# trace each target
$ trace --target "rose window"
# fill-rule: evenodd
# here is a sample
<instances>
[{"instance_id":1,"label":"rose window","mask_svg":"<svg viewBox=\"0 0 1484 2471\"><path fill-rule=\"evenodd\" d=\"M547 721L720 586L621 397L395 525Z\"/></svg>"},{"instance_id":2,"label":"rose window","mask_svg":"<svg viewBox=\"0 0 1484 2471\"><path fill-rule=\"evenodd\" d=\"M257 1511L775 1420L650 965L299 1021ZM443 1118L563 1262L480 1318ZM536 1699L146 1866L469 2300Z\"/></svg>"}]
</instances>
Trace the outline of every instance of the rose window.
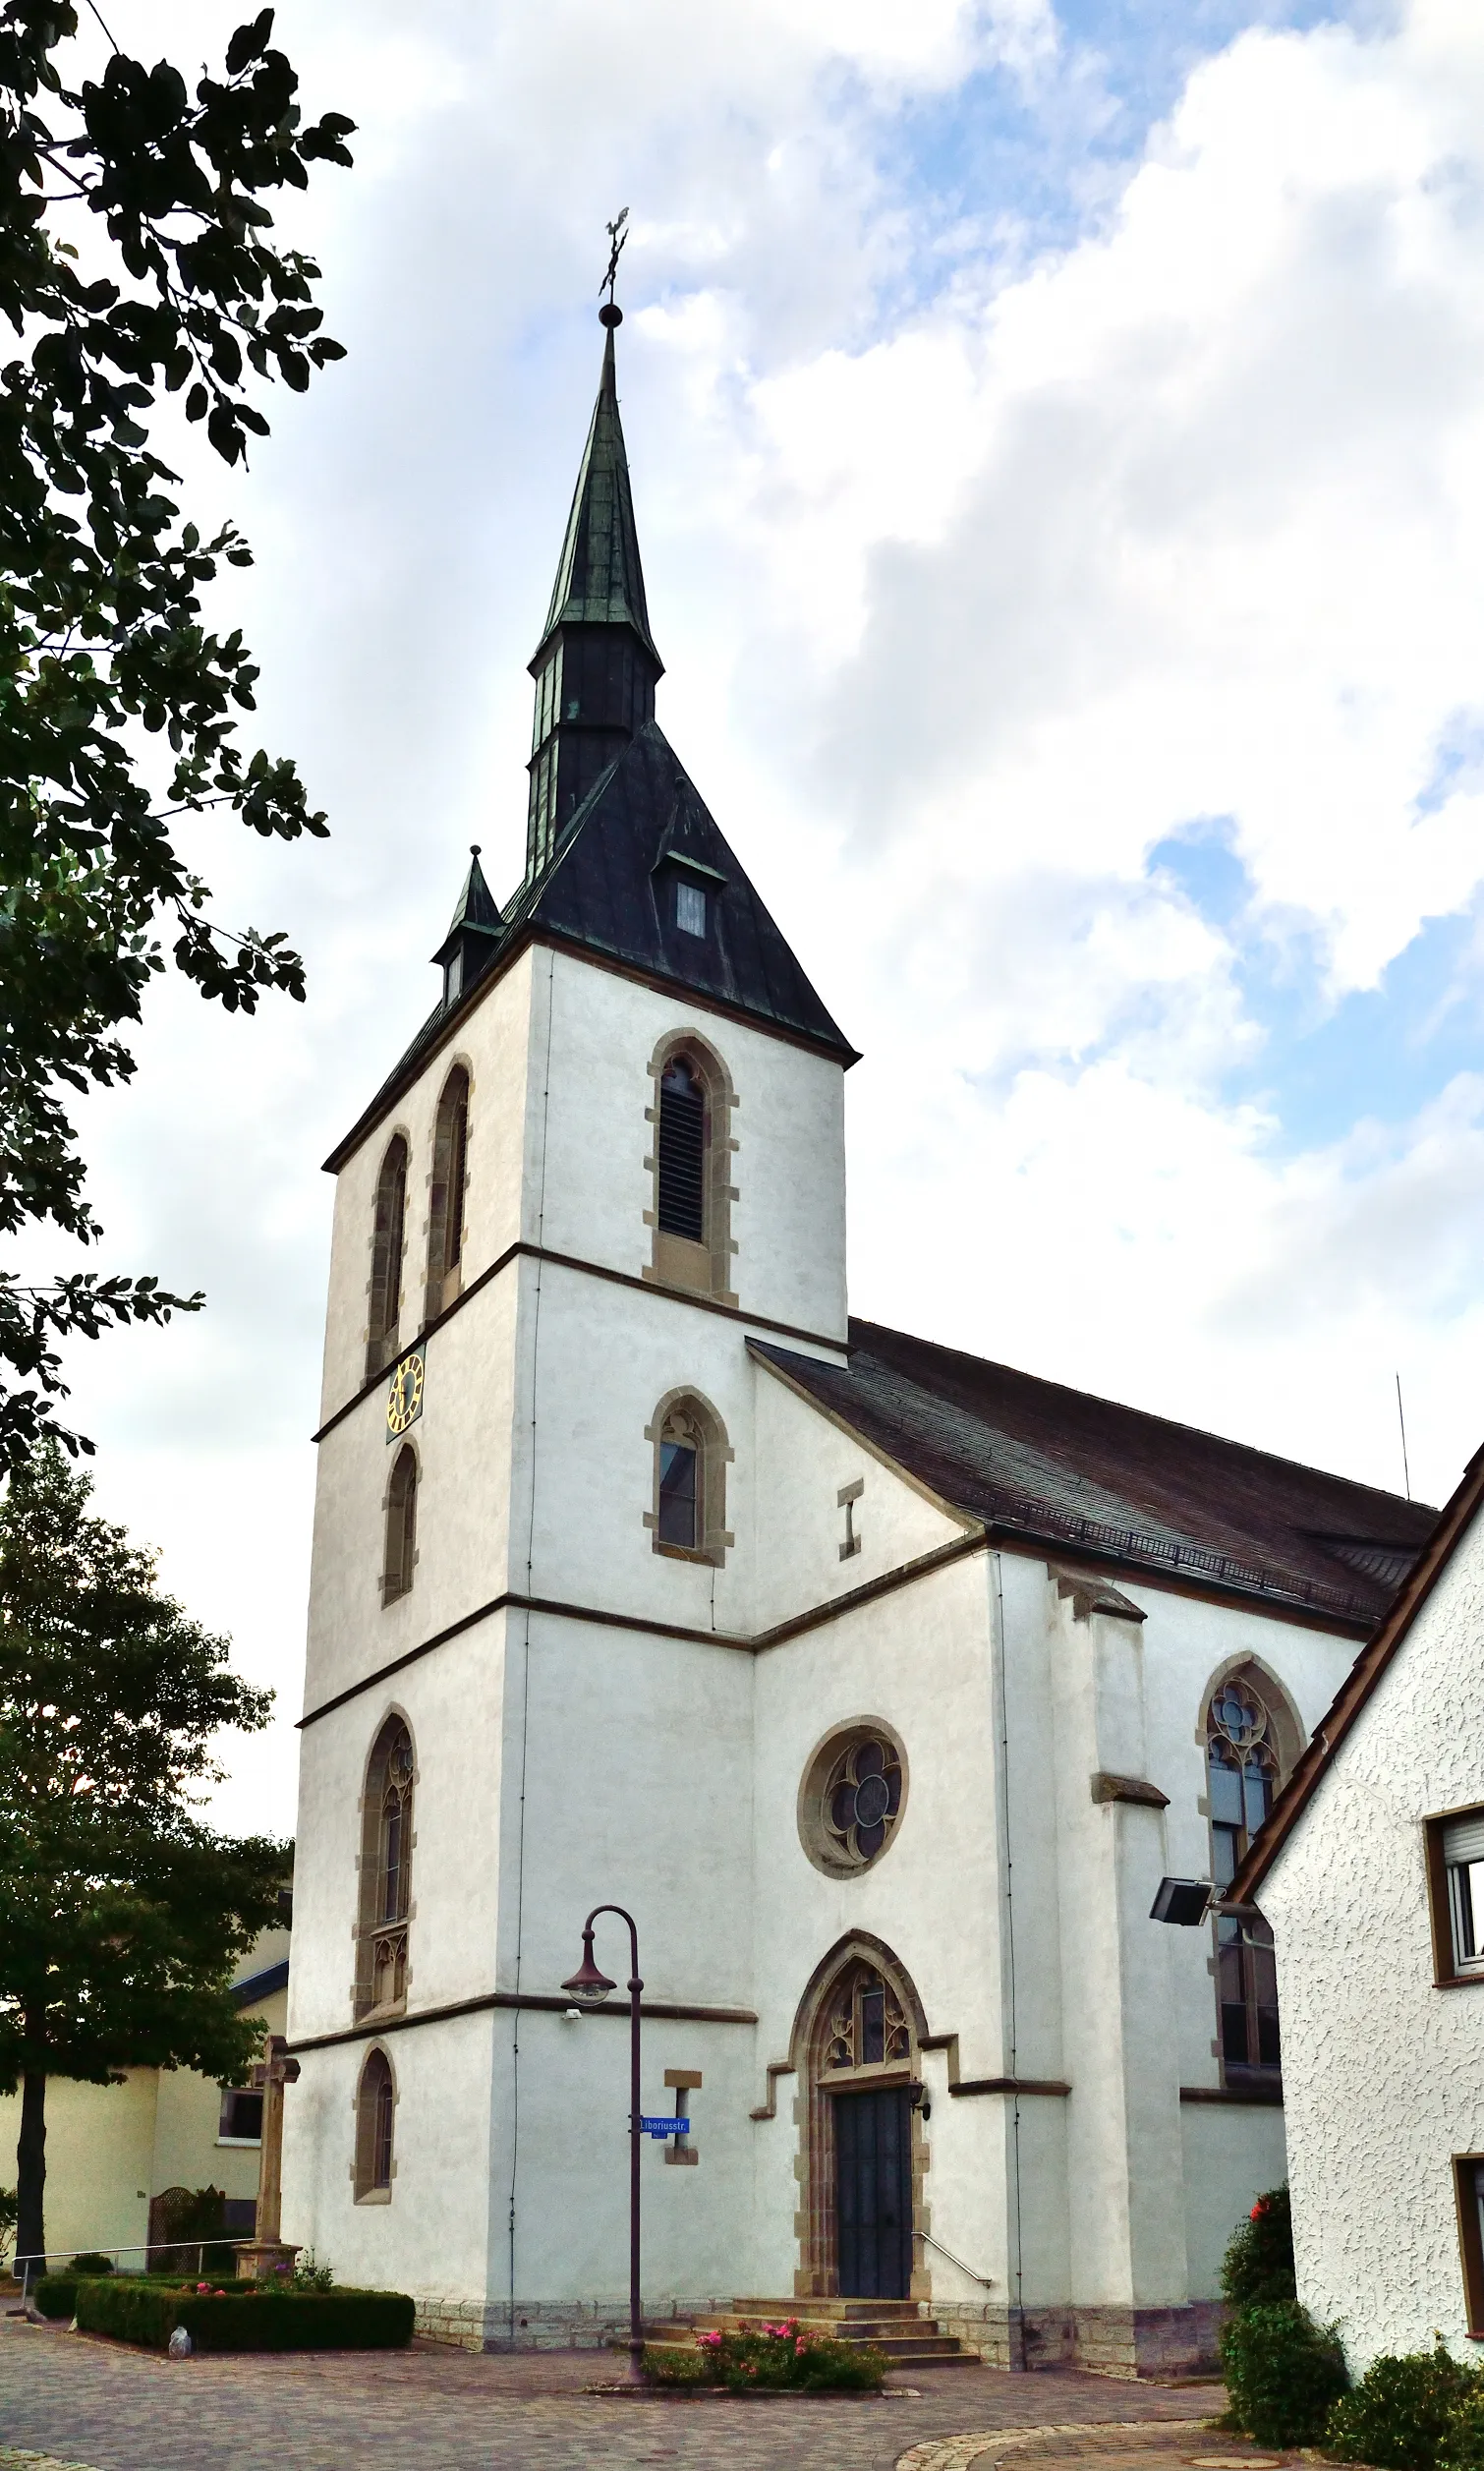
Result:
<instances>
[{"instance_id":1,"label":"rose window","mask_svg":"<svg viewBox=\"0 0 1484 2471\"><path fill-rule=\"evenodd\" d=\"M825 1795L825 1831L837 1860L854 1868L869 1864L885 1847L900 1808L902 1782L900 1761L891 1744L879 1737L867 1737L844 1750L830 1768Z\"/></svg>"}]
</instances>

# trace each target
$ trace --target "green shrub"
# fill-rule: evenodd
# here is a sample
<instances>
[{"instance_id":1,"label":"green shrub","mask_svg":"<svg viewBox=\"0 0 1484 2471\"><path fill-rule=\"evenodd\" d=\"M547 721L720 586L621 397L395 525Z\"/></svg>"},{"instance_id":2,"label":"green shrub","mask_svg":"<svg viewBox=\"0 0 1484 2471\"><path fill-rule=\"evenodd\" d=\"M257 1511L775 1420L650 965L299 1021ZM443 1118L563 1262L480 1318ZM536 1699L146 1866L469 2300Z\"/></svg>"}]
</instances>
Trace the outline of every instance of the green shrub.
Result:
<instances>
[{"instance_id":1,"label":"green shrub","mask_svg":"<svg viewBox=\"0 0 1484 2471\"><path fill-rule=\"evenodd\" d=\"M1317 2444L1324 2433L1331 2406L1343 2392L1348 2381L1342 2353L1334 2330L1317 2327L1304 2308L1291 2300L1240 2308L1227 2321L1219 2338L1232 2423L1263 2445Z\"/></svg>"},{"instance_id":2,"label":"green shrub","mask_svg":"<svg viewBox=\"0 0 1484 2471\"><path fill-rule=\"evenodd\" d=\"M78 2279L75 2273L45 2273L31 2286L31 2296L40 2314L50 2320L70 2320L75 2316Z\"/></svg>"},{"instance_id":3,"label":"green shrub","mask_svg":"<svg viewBox=\"0 0 1484 2471\"><path fill-rule=\"evenodd\" d=\"M737 2392L756 2390L879 2390L889 2365L886 2355L873 2346L857 2345L802 2329L795 2319L754 2328L700 2334L694 2351L676 2344L648 2344L643 2369L648 2381L667 2385L715 2384Z\"/></svg>"},{"instance_id":4,"label":"green shrub","mask_svg":"<svg viewBox=\"0 0 1484 2471\"><path fill-rule=\"evenodd\" d=\"M100 2252L82 2252L73 2257L69 2270L75 2278L90 2278L115 2272L114 2260Z\"/></svg>"},{"instance_id":5,"label":"green shrub","mask_svg":"<svg viewBox=\"0 0 1484 2471\"><path fill-rule=\"evenodd\" d=\"M1440 2337L1432 2351L1377 2357L1358 2384L1333 2405L1324 2434L1324 2451L1341 2460L1378 2466L1380 2471L1433 2471L1449 2439L1457 2407L1480 2394L1484 2380L1476 2370L1454 2360Z\"/></svg>"},{"instance_id":6,"label":"green shrub","mask_svg":"<svg viewBox=\"0 0 1484 2471\"><path fill-rule=\"evenodd\" d=\"M648 2343L645 2347L642 2364L646 2382L663 2387L691 2387L713 2383L708 2354L691 2343Z\"/></svg>"},{"instance_id":7,"label":"green shrub","mask_svg":"<svg viewBox=\"0 0 1484 2471\"><path fill-rule=\"evenodd\" d=\"M1286 2183L1258 2197L1247 2219L1238 2225L1227 2246L1221 2270L1222 2295L1232 2309L1296 2299L1289 2192Z\"/></svg>"},{"instance_id":8,"label":"green shrub","mask_svg":"<svg viewBox=\"0 0 1484 2471\"><path fill-rule=\"evenodd\" d=\"M1467 2389L1455 2402L1450 2410L1438 2458L1439 2471L1484 2471L1484 2377L1476 2376Z\"/></svg>"},{"instance_id":9,"label":"green shrub","mask_svg":"<svg viewBox=\"0 0 1484 2471\"><path fill-rule=\"evenodd\" d=\"M184 2326L198 2349L219 2351L273 2351L308 2348L375 2348L404 2346L412 2337L415 2302L404 2294L347 2289L326 2292L232 2285L163 2285L131 2275L84 2282L78 2286L76 2312L79 2327L162 2349L174 2327Z\"/></svg>"}]
</instances>

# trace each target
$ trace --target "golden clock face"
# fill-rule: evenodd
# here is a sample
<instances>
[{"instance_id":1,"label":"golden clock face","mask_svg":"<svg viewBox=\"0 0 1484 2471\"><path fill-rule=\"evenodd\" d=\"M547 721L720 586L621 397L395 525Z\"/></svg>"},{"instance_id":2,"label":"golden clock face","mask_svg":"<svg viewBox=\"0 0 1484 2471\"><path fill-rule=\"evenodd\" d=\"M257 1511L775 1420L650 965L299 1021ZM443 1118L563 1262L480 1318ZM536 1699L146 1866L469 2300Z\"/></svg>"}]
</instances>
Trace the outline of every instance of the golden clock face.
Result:
<instances>
[{"instance_id":1,"label":"golden clock face","mask_svg":"<svg viewBox=\"0 0 1484 2471\"><path fill-rule=\"evenodd\" d=\"M415 1351L400 1359L392 1373L388 1392L386 1413L388 1439L402 1435L422 1412L425 1378L425 1360L421 1351Z\"/></svg>"}]
</instances>

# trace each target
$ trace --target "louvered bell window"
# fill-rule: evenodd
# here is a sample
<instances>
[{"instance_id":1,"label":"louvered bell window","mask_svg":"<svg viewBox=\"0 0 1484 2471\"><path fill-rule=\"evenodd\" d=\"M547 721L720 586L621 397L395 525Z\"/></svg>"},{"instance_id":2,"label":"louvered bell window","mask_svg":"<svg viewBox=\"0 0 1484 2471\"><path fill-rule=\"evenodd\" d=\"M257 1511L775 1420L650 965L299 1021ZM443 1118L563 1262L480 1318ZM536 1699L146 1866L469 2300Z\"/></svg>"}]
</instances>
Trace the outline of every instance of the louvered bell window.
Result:
<instances>
[{"instance_id":1,"label":"louvered bell window","mask_svg":"<svg viewBox=\"0 0 1484 2471\"><path fill-rule=\"evenodd\" d=\"M661 1078L659 1097L657 1219L660 1230L699 1243L705 1241L706 1099L700 1079L684 1057L673 1059Z\"/></svg>"},{"instance_id":2,"label":"louvered bell window","mask_svg":"<svg viewBox=\"0 0 1484 2471\"><path fill-rule=\"evenodd\" d=\"M1484 1810L1445 1822L1441 1830L1443 1858L1446 1869L1455 1965L1459 1973L1484 1972Z\"/></svg>"}]
</instances>

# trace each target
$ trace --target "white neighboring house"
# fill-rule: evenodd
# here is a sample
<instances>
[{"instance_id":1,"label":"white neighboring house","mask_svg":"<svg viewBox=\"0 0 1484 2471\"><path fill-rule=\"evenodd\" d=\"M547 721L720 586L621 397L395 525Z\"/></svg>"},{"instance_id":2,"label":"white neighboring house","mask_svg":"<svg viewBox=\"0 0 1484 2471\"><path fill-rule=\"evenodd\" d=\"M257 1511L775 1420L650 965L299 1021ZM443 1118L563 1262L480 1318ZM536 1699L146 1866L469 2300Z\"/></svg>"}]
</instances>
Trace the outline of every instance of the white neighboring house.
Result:
<instances>
[{"instance_id":1,"label":"white neighboring house","mask_svg":"<svg viewBox=\"0 0 1484 2471\"><path fill-rule=\"evenodd\" d=\"M653 718L660 664L650 630L616 397L611 321L599 392L539 654L525 881L500 908L475 860L442 948L437 1005L338 1148L305 1701L289 2033L303 2075L286 2096L283 2228L358 2281L412 2290L427 2328L469 2343L596 2340L622 2326L628 2255L624 2009L573 2021L566 1993L588 1909L612 1899L637 1917L646 2010L644 2110L692 2124L644 2152L645 2299L654 2313L733 2297L915 2301L998 2361L1075 2359L1126 2375L1210 2353L1222 2248L1256 2192L1284 2175L1282 2083L1271 1956L1223 1933L1168 1931L1148 1917L1163 1872L1229 1874L1430 1528L1431 1515L1390 1496L847 1316L843 1076L856 1059ZM629 1950L608 1919L596 1956L622 1983Z\"/></svg>"},{"instance_id":2,"label":"white neighboring house","mask_svg":"<svg viewBox=\"0 0 1484 2471\"><path fill-rule=\"evenodd\" d=\"M1484 1730L1479 1711L1484 1651L1484 1450L1475 1457L1392 1612L1321 1722L1258 1844L1236 1876L1235 1896L1258 1900L1275 1938L1284 2024L1285 2097L1298 2296L1321 2322L1338 2322L1352 2366L1363 2369L1376 2354L1429 2348L1438 2328L1457 2356L1476 2360L1484 2334Z\"/></svg>"}]
</instances>

